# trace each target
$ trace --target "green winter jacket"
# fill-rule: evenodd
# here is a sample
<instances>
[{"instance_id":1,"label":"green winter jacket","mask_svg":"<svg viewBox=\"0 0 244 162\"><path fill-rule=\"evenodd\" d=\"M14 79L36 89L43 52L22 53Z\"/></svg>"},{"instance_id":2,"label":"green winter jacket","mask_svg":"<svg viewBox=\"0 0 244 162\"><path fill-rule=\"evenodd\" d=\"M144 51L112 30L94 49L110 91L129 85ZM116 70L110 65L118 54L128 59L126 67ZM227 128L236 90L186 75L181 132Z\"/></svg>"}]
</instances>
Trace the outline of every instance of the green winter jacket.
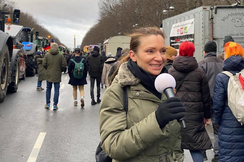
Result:
<instances>
[{"instance_id":1,"label":"green winter jacket","mask_svg":"<svg viewBox=\"0 0 244 162\"><path fill-rule=\"evenodd\" d=\"M42 63L44 59L45 58L40 57L40 55L36 55L35 57L37 65L38 80L39 81L47 80L46 79L46 70L43 66Z\"/></svg>"},{"instance_id":2,"label":"green winter jacket","mask_svg":"<svg viewBox=\"0 0 244 162\"><path fill-rule=\"evenodd\" d=\"M65 71L67 64L65 59L63 55L59 53L58 46L56 43L52 43L51 46L50 50L45 56L42 64L45 69L47 70L46 75L46 80L49 82L61 82L61 75L63 71Z\"/></svg>"},{"instance_id":3,"label":"green winter jacket","mask_svg":"<svg viewBox=\"0 0 244 162\"><path fill-rule=\"evenodd\" d=\"M181 147L180 124L175 120L170 122L161 130L156 119L155 112L161 102L166 99L165 95L162 95L162 100L159 99L148 90L142 86L139 79L134 76L127 67L127 63L123 63L120 68L118 74L115 78L111 86L109 86L103 96L99 116L100 124L99 122L102 148L113 160L113 162L183 162L184 158ZM127 86L128 98L128 110L127 115L124 110L123 105L123 86Z\"/></svg>"}]
</instances>

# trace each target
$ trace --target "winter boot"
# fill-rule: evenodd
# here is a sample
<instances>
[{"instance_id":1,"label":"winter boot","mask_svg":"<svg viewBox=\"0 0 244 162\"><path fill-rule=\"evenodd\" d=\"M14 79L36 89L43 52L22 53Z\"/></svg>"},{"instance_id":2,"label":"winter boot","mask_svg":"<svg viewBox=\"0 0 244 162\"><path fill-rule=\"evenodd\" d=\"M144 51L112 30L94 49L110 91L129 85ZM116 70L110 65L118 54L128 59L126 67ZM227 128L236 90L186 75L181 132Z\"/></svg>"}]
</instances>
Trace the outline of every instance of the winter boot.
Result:
<instances>
[{"instance_id":1,"label":"winter boot","mask_svg":"<svg viewBox=\"0 0 244 162\"><path fill-rule=\"evenodd\" d=\"M92 98L91 105L93 105L97 104L94 99L95 98Z\"/></svg>"},{"instance_id":2,"label":"winter boot","mask_svg":"<svg viewBox=\"0 0 244 162\"><path fill-rule=\"evenodd\" d=\"M101 102L100 98L97 98L97 103L100 103Z\"/></svg>"}]
</instances>

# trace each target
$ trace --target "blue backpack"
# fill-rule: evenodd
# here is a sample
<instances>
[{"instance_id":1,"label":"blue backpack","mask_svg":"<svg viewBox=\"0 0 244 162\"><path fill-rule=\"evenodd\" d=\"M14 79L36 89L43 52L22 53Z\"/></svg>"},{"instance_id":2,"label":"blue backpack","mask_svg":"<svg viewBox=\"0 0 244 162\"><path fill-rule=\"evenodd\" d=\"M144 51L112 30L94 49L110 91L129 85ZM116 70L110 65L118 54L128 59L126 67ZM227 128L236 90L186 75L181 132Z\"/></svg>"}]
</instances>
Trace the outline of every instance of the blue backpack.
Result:
<instances>
[{"instance_id":1,"label":"blue backpack","mask_svg":"<svg viewBox=\"0 0 244 162\"><path fill-rule=\"evenodd\" d=\"M81 79L83 77L84 67L84 63L83 62L84 58L83 57L79 63L78 63L73 59L70 60L73 61L75 64L74 71L73 69L73 74L74 78L79 79Z\"/></svg>"}]
</instances>

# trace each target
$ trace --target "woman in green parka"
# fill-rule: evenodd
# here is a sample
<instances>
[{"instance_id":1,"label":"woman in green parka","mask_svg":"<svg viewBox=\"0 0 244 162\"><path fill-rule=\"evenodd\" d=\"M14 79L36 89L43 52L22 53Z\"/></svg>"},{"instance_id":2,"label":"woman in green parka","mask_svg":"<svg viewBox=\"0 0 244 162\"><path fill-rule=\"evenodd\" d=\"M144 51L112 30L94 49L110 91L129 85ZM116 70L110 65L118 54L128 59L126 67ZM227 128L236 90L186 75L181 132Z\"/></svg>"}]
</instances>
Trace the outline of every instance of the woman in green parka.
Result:
<instances>
[{"instance_id":1,"label":"woman in green parka","mask_svg":"<svg viewBox=\"0 0 244 162\"><path fill-rule=\"evenodd\" d=\"M183 162L184 158L182 149L181 148L180 125L178 120L184 117L184 113L185 109L179 98L175 97L167 99L165 95L158 92L157 91L154 86L154 79L160 74L165 72L164 66L167 60L165 52L166 50L163 31L156 27L138 28L131 34L130 51L128 57L124 57L125 62L120 65L118 72L112 83L105 92L102 99L99 116L100 123L99 124L100 128L101 144L102 149L112 158L114 162ZM126 86L128 97L128 111L125 113L123 102L123 87Z\"/></svg>"}]
</instances>

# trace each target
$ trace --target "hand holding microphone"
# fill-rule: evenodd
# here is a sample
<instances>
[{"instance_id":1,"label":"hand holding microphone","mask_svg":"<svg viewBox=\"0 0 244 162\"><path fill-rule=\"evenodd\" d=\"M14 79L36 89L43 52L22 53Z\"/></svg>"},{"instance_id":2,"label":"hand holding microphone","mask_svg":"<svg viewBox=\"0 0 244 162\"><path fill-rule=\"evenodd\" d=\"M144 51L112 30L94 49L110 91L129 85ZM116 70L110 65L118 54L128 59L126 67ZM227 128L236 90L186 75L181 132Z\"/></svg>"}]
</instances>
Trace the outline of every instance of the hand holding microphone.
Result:
<instances>
[{"instance_id":1,"label":"hand holding microphone","mask_svg":"<svg viewBox=\"0 0 244 162\"><path fill-rule=\"evenodd\" d=\"M161 74L155 79L155 86L156 90L160 93L165 93L168 99L161 103L158 108L155 112L156 118L160 126L160 128L162 128L171 121L175 119L182 122L182 125L184 129L186 126L183 118L184 116L185 108L178 97L175 97L173 90L173 87L174 89L176 84L175 80L172 75L165 73Z\"/></svg>"}]
</instances>

